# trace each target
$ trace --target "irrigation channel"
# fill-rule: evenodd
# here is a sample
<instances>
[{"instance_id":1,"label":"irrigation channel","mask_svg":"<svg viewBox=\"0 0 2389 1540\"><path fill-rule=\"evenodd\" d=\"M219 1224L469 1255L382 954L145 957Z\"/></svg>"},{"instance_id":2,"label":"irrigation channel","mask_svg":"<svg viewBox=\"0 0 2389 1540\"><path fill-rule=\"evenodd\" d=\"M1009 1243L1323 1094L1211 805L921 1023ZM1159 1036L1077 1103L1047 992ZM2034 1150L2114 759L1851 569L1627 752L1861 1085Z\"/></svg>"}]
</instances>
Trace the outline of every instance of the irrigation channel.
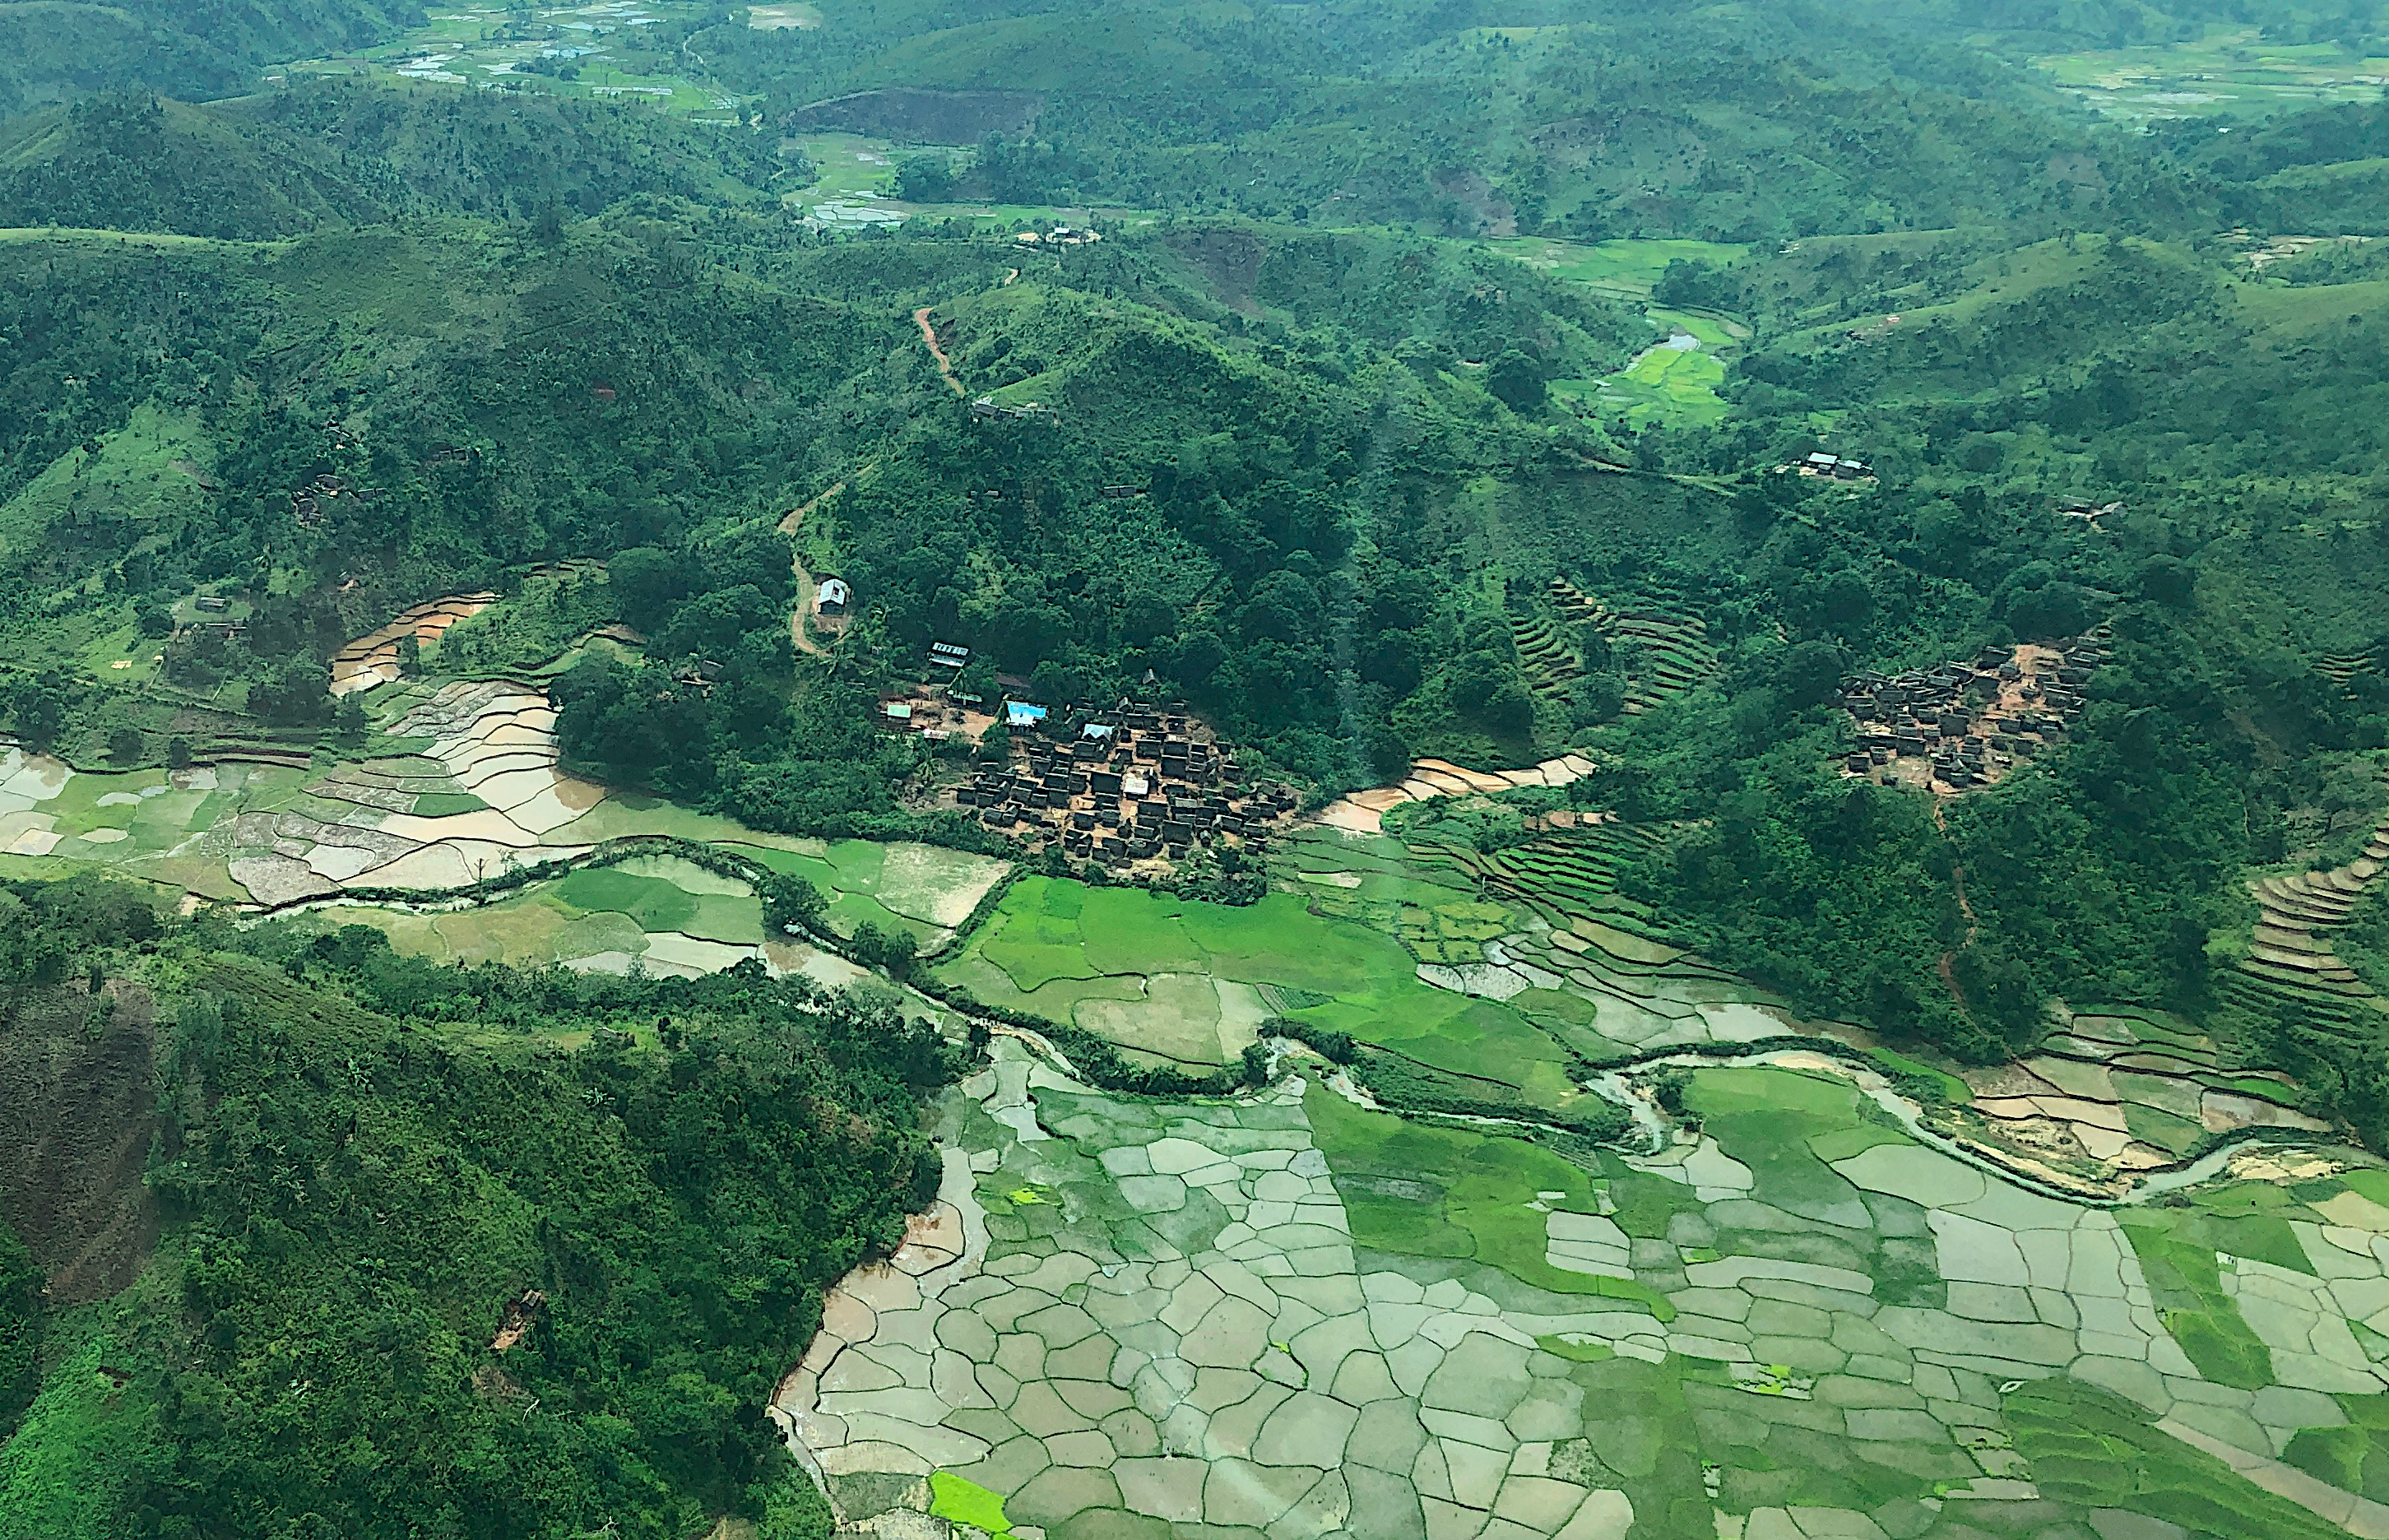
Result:
<instances>
[{"instance_id":1,"label":"irrigation channel","mask_svg":"<svg viewBox=\"0 0 2389 1540\"><path fill-rule=\"evenodd\" d=\"M1625 1153L1645 1158L1664 1152L1688 1132L1635 1077L1665 1070L1775 1068L1836 1075L1846 1079L1919 1143L1992 1177L2056 1201L2103 1210L2132 1206L2201 1184L2225 1172L2234 1157L2250 1148L2328 1148L2352 1164L2380 1164L2359 1148L2279 1128L2244 1129L2191 1161L2134 1175L2128 1190L2111 1194L2049 1182L1928 1126L1923 1104L1899 1093L1883 1073L1856 1062L1835 1040L1827 1038L1735 1052L1670 1050L1610 1069L1583 1083L1582 1088L1623 1108L1643 1137L1643 1149ZM1490 1128L1514 1128L1539 1134L1571 1134L1575 1131L1528 1118L1455 1113L1412 1113L1382 1104L1339 1066L1326 1065L1322 1085L1364 1110ZM1034 1031L973 1015L964 1009L909 989L906 993L1001 1036L1011 1037L1052 1061L1060 1072L1080 1077L1066 1054ZM1273 1079L1286 1054L1303 1048L1288 1038L1264 1038L1271 1052Z\"/></svg>"},{"instance_id":2,"label":"irrigation channel","mask_svg":"<svg viewBox=\"0 0 2389 1540\"><path fill-rule=\"evenodd\" d=\"M1845 1078L1915 1141L1987 1176L2057 1201L2107 1209L2137 1205L2203 1183L2225 1172L2234 1157L2250 1147L2325 1147L2355 1164L2378 1164L2358 1147L2280 1128L2245 1129L2188 1162L2130 1175L2127 1190L2113 1193L2048 1181L1930 1126L1923 1103L1903 1094L1857 1050L1830 1037L1786 1039L1733 1052L1671 1049L1614 1066L1581 1083L1581 1088L1622 1108L1641 1136L1642 1150L1623 1152L1648 1159L1667 1150L1689 1131L1665 1110L1641 1077L1667 1070L1773 1068L1829 1074ZM340 895L271 906L253 918L349 906L364 898L381 906L427 914L476 907L583 867L607 865L644 855L673 854L759 882L767 870L743 858L669 836L635 835L610 841L592 850L517 871L502 880L442 893ZM789 938L813 949L843 959L920 1010L1016 1040L1074 1079L1095 1085L1049 1037L1030 1027L997 1019L859 963L835 935L809 930ZM1343 1069L1322 1063L1324 1086L1361 1108L1463 1125L1549 1135L1575 1132L1530 1118L1442 1112L1414 1114L1381 1104ZM1309 1051L1289 1038L1268 1037L1273 1080L1289 1055Z\"/></svg>"}]
</instances>

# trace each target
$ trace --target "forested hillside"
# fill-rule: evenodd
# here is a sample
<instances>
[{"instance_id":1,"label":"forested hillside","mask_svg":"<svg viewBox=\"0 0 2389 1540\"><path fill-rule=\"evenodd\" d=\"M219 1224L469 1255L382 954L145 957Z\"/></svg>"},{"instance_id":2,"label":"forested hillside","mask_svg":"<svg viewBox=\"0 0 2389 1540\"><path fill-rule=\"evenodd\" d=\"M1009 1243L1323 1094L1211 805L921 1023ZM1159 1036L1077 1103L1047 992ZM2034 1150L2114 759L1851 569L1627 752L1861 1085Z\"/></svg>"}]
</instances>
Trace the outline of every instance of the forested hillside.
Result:
<instances>
[{"instance_id":1,"label":"forested hillside","mask_svg":"<svg viewBox=\"0 0 2389 1540\"><path fill-rule=\"evenodd\" d=\"M125 1040L161 1077L123 1109L138 1127L95 1128L12 1169L6 1222L42 1236L41 1266L82 1239L70 1227L30 1225L92 1142L129 1134L150 1140L148 1168L109 1195L118 1205L153 1204L174 1239L155 1257L156 1219L114 1265L151 1281L105 1318L25 1322L22 1251L9 1263L7 1394L0 1408L0 1534L99 1534L120 1514L147 1533L236 1536L324 1523L345 1534L572 1533L611 1521L621 1534L683 1535L709 1515L817 1504L754 1411L813 1332L826 1284L901 1237L903 1214L936 1191L938 1160L912 1127L915 1099L948 1074L942 1048L880 1005L746 975L677 984L569 983L482 970L467 981L397 959L370 930L300 947L287 937L160 923L134 894L70 885L0 897L9 924L5 1040L14 1108L35 1117L94 1107L133 1066L75 1045ZM36 1344L57 1370L29 1398L25 1350ZM28 1071L57 1058L65 1073L49 1083Z\"/></svg>"},{"instance_id":2,"label":"forested hillside","mask_svg":"<svg viewBox=\"0 0 2389 1540\"><path fill-rule=\"evenodd\" d=\"M2244 1135L2389 1152L2389 946L2379 913L2389 786L2389 134L2376 11L2278 4L1578 7L1564 0L1250 8L989 4L428 13L407 6L0 6L0 1122L34 1132L0 1157L0 1536L820 1536L832 1518L763 1414L842 1274L890 1252L974 1139L1044 1145L1067 1181L980 1168L1003 1242L1029 1248L1108 1209L1120 1175L1205 1215L1090 1113L1041 1138L1010 1053L1061 1050L1110 1094L1239 1090L1314 1050L1352 1100L1240 1102L1233 1115L1337 1145L1354 1240L1498 1292L1552 1285L1578 1231L1620 1240L1568 1289L1640 1311L1727 1254L1688 1207L1744 1202L1761 1109L1673 1066L1624 1115L1609 1075L1801 1036L2053 1191L2210 1157ZM1791 1141L1782 1220L1930 1249L1923 1222L1844 1180L1894 1128L1843 1092ZM2268 1394L2216 1245L2145 1241L2146 1291L2218 1383ZM2306 1389L2264 1459L2355 1492L2370 1402ZM1636 1530L1723 1534L1815 1462L1775 1447ZM1701 1107L1746 1154L1681 1182L1593 1147L1671 1118L1705 1163ZM2225 1226L2255 1268L2307 1265L2285 1223L2151 1203L2134 1222ZM1722 1357L1706 1390L1812 1409L1813 1368ZM2163 1071L2171 1102L2075 1146L2060 1114ZM1652 1359L1543 1326L1522 1337L1568 1373L1639 1373ZM1869 1308L1939 1310L1963 1283L1884 1259ZM1927 1535L1954 1481L1914 1473L1882 1531ZM1755 1241L1849 1281L1857 1241ZM2075 1535L2074 1519L1998 1487L2016 1535ZM1536 1147L1434 1122L1454 1111L1533 1126ZM1999 1103L2054 1130L1998 1146Z\"/></svg>"}]
</instances>

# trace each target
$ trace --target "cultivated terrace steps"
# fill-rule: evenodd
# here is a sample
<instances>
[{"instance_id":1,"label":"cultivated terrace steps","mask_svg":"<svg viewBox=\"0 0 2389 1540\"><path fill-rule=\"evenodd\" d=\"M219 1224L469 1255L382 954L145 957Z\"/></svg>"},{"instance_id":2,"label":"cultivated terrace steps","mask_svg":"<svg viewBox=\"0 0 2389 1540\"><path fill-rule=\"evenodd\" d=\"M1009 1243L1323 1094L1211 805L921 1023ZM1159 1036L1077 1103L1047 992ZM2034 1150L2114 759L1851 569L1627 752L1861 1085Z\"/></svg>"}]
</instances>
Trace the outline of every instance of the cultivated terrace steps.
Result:
<instances>
[{"instance_id":1,"label":"cultivated terrace steps","mask_svg":"<svg viewBox=\"0 0 2389 1540\"><path fill-rule=\"evenodd\" d=\"M1560 616L1570 624L1591 626L1615 643L1631 643L1640 657L1630 671L1626 710L1639 713L1700 683L1718 670L1718 655L1698 617L1677 616L1654 609L1612 611L1562 578L1553 578L1549 586L1550 600Z\"/></svg>"},{"instance_id":2,"label":"cultivated terrace steps","mask_svg":"<svg viewBox=\"0 0 2389 1540\"><path fill-rule=\"evenodd\" d=\"M1555 696L1565 694L1570 682L1585 672L1579 658L1549 616L1539 613L1523 616L1514 613L1506 617L1521 668L1529 686L1538 694Z\"/></svg>"},{"instance_id":3,"label":"cultivated terrace steps","mask_svg":"<svg viewBox=\"0 0 2389 1540\"><path fill-rule=\"evenodd\" d=\"M2353 676L2359 672L2379 673L2389 672L2389 666L2384 666L2383 648L2376 648L2367 652L2324 655L2315 663L2315 670L2344 690L2349 686Z\"/></svg>"},{"instance_id":4,"label":"cultivated terrace steps","mask_svg":"<svg viewBox=\"0 0 2389 1540\"><path fill-rule=\"evenodd\" d=\"M2248 954L2241 962L2236 990L2249 1003L2277 1010L2290 999L2322 1009L2324 1015L2340 1015L2348 1008L2389 1009L2332 951L2327 933L2346 922L2355 905L2389 861L2389 823L2375 831L2356 860L2331 870L2262 878L2250 885L2261 909Z\"/></svg>"}]
</instances>

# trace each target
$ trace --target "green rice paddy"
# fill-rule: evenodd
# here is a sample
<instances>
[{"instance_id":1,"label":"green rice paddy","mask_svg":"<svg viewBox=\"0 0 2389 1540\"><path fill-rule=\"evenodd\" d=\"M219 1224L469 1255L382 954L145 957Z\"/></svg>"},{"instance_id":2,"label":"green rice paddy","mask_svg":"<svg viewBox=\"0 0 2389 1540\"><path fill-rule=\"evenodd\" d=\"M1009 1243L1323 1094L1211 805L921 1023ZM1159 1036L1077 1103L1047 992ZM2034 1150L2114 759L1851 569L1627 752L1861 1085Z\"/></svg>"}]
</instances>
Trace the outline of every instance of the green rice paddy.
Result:
<instances>
[{"instance_id":1,"label":"green rice paddy","mask_svg":"<svg viewBox=\"0 0 2389 1540\"><path fill-rule=\"evenodd\" d=\"M1552 393L1594 411L1620 416L1636 427L1647 422L1707 425L1722 420L1730 405L1717 391L1726 379L1722 355L1731 355L1749 335L1747 328L1720 317L1653 307L1646 312L1660 338L1622 371L1601 378L1563 378L1551 382ZM1693 240L1617 240L1580 245L1539 236L1486 240L1484 246L1561 280L1581 285L1612 299L1647 302L1669 262L1682 260L1719 267L1731 265L1749 254L1746 247Z\"/></svg>"},{"instance_id":2,"label":"green rice paddy","mask_svg":"<svg viewBox=\"0 0 2389 1540\"><path fill-rule=\"evenodd\" d=\"M1487 240L1482 245L1562 280L1581 284L1610 298L1647 301L1670 261L1694 261L1720 267L1737 262L1748 254L1748 247L1686 239L1646 240L1622 239L1586 244L1533 235Z\"/></svg>"},{"instance_id":3,"label":"green rice paddy","mask_svg":"<svg viewBox=\"0 0 2389 1540\"><path fill-rule=\"evenodd\" d=\"M1643 351L1623 372L1595 379L1564 379L1552 382L1552 390L1599 410L1617 414L1635 426L1650 421L1707 425L1723 420L1730 405L1717 390L1725 381L1725 365L1717 356L1689 344L1693 334L1685 333Z\"/></svg>"},{"instance_id":4,"label":"green rice paddy","mask_svg":"<svg viewBox=\"0 0 2389 1540\"><path fill-rule=\"evenodd\" d=\"M2350 1206L2389 1182L2370 1168L2284 1186L2231 1179L2119 1214L2049 1198L1910 1142L1865 1115L1848 1081L1795 1068L1698 1071L1683 1089L1693 1125L1652 1154L1561 1151L1476 1129L1422 1126L1355 1106L1311 1080L1198 1103L1105 1095L1030 1066L1017 1042L998 1038L993 1065L939 1103L949 1201L983 1215L987 1256L910 1281L875 1269L847 1280L854 1303L785 1389L842 1512L902 1534L913 1514L1071 1537L1216 1534L1501 1535L1512 1540L2312 1540L2376 1527L2389 1464L2389 1397L2359 1342L2388 1342L2314 1286L2309 1254L2377 1304L2389 1210ZM2118 1228L2151 1222L2242 1306L2235 1330L2259 1349L2217 1379L2189 1352L2174 1274L2142 1282L2143 1248ZM933 1394L917 1362L932 1341L941 1362Z\"/></svg>"},{"instance_id":5,"label":"green rice paddy","mask_svg":"<svg viewBox=\"0 0 2389 1540\"><path fill-rule=\"evenodd\" d=\"M1553 1105L1573 1098L1566 1053L1522 1015L1498 1002L1452 993L1420 981L1417 960L1395 936L1358 923L1314 913L1295 894L1274 893L1245 908L1203 904L1130 888L1092 888L1073 881L1036 876L1022 878L939 976L1000 1003L1094 1029L1095 1020L1132 1036L1118 1038L1125 1047L1166 1053L1180 1024L1169 1012L1089 1011L1086 993L1046 993L1055 983L1102 984L1109 999L1123 983L1145 998L1144 983L1164 975L1196 974L1317 999L1282 1013L1357 1037L1437 1068L1514 1087L1542 1105Z\"/></svg>"}]
</instances>

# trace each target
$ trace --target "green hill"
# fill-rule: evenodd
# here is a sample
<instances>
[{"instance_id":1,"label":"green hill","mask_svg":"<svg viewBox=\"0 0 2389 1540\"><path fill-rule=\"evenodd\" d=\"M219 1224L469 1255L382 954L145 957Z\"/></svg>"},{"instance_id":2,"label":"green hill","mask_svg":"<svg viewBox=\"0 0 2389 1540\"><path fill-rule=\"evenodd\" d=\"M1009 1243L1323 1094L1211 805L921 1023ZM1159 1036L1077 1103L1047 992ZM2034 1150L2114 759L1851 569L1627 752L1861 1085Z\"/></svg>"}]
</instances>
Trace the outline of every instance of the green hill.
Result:
<instances>
[{"instance_id":1,"label":"green hill","mask_svg":"<svg viewBox=\"0 0 2389 1540\"><path fill-rule=\"evenodd\" d=\"M324 80L262 95L194 107L144 95L100 97L24 118L0 131L0 224L161 231L233 239L273 239L329 224L362 223L428 211L515 220L598 212L629 196L650 195L750 205L785 161L753 135L554 97L505 102L479 94Z\"/></svg>"},{"instance_id":2,"label":"green hill","mask_svg":"<svg viewBox=\"0 0 2389 1540\"><path fill-rule=\"evenodd\" d=\"M284 59L341 52L371 45L422 20L422 6L406 0L384 6L337 0L139 0L112 5L79 4L70 0L30 0L0 8L0 118L114 93L149 91L190 101L235 95L252 88L265 66Z\"/></svg>"}]
</instances>

